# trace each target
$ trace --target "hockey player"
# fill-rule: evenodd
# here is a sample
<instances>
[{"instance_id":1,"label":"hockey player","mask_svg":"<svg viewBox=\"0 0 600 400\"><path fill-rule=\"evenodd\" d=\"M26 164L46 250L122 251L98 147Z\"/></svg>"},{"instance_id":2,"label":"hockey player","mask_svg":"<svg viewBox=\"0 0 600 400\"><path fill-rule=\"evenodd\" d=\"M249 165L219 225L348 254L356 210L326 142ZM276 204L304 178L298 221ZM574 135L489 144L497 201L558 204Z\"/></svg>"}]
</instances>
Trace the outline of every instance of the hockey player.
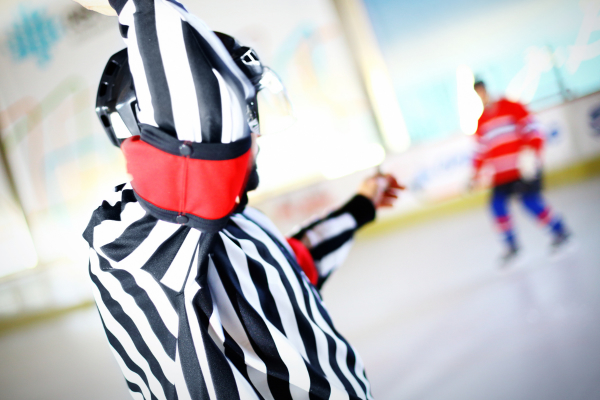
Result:
<instances>
[{"instance_id":1,"label":"hockey player","mask_svg":"<svg viewBox=\"0 0 600 400\"><path fill-rule=\"evenodd\" d=\"M336 331L318 290L347 255L356 229L373 220L378 207L391 206L400 187L392 176L377 175L364 181L357 195L339 209L301 229L291 238L285 239L264 214L246 206L247 192L259 185L255 162L258 128L257 91L268 90L265 75L269 73L253 51L226 35L213 33L179 3L171 0L109 0L76 0L83 5L109 15L116 12L127 49L114 55L106 65L98 92L97 111L110 139L123 150L132 182L121 185L94 213L84 235L90 246L90 271L96 303L110 344L132 396L137 399L372 399L361 359L351 345Z\"/></svg>"},{"instance_id":2,"label":"hockey player","mask_svg":"<svg viewBox=\"0 0 600 400\"><path fill-rule=\"evenodd\" d=\"M473 163L474 169L472 185L480 178L480 173L484 164L490 165L493 169L491 207L497 225L502 234L507 249L502 258L506 263L517 255L519 248L508 208L508 203L511 196L518 195L526 209L543 225L548 227L552 235L552 246L555 248L565 243L569 235L561 218L552 212L542 196L542 154L544 139L538 125L523 105L503 98L496 101L491 100L483 81L478 81L473 85L484 106L484 110L478 122L478 128L476 132L477 148Z\"/></svg>"}]
</instances>

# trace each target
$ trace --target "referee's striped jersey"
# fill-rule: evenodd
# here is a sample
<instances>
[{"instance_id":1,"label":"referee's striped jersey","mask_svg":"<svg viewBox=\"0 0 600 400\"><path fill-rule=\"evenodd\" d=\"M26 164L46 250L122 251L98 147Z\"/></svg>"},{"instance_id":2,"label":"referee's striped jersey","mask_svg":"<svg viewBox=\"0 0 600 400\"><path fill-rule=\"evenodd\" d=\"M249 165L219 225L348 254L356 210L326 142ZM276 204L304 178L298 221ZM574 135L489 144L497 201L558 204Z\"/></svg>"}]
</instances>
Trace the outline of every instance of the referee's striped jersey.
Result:
<instances>
[{"instance_id":1,"label":"referee's striped jersey","mask_svg":"<svg viewBox=\"0 0 600 400\"><path fill-rule=\"evenodd\" d=\"M266 217L250 208L232 214L224 228L215 233L206 233L191 227L163 221L145 211L134 192L134 183L123 185L95 211L84 235L90 246L90 271L96 301L108 339L133 397L137 399L202 400L269 399L366 399L372 398L362 362L354 350L335 329L318 292L300 268L291 248ZM118 12L121 33L125 41L140 111L138 115L142 133L155 130L183 141L233 144L250 136L245 104L254 96L254 87L236 65L218 38L200 21L175 0L110 0L111 6ZM354 231L375 217L373 205L366 197L356 196L342 208L302 230L296 237L309 246L319 273L318 287L347 256ZM214 193L206 192L207 202Z\"/></svg>"},{"instance_id":2,"label":"referee's striped jersey","mask_svg":"<svg viewBox=\"0 0 600 400\"><path fill-rule=\"evenodd\" d=\"M131 185L120 186L94 213L84 235L90 246L90 271L96 303L110 344L134 399L372 399L361 359L353 348L336 330L316 288L301 270L291 249L269 219L252 207L233 214L227 227L216 234L205 263L199 268L197 264L200 238L205 234L196 229L159 220L146 213L136 200ZM301 230L295 237L308 237L320 278L319 284L337 268L347 255L354 231L376 215L372 203L366 197L356 196L343 207Z\"/></svg>"}]
</instances>

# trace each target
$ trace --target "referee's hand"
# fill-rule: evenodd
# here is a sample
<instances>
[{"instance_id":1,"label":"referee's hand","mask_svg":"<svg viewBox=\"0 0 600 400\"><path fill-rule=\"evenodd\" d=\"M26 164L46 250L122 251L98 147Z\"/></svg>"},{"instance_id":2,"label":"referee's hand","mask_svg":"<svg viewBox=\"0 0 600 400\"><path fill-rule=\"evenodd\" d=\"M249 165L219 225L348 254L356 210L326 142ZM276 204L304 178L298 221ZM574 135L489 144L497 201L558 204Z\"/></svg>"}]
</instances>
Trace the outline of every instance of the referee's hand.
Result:
<instances>
[{"instance_id":1,"label":"referee's hand","mask_svg":"<svg viewBox=\"0 0 600 400\"><path fill-rule=\"evenodd\" d=\"M390 174L385 174L377 173L377 174L364 180L359 188L358 193L370 199L376 208L387 207L392 207L398 198L398 191L406 189L403 185L399 184L394 176Z\"/></svg>"}]
</instances>

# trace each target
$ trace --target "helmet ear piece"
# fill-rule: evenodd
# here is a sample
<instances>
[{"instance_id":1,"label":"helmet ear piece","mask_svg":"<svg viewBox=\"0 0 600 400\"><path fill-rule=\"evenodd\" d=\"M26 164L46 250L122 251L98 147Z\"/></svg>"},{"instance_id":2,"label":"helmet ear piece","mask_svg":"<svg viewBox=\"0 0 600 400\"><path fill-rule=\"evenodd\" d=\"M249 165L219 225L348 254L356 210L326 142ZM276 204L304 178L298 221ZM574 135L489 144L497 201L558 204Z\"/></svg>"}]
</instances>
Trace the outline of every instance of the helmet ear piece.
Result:
<instances>
[{"instance_id":1,"label":"helmet ear piece","mask_svg":"<svg viewBox=\"0 0 600 400\"><path fill-rule=\"evenodd\" d=\"M238 66L244 73L249 79L258 90L258 84L264 72L264 68L256 52L251 48L242 45L238 51L238 56L234 60Z\"/></svg>"},{"instance_id":2,"label":"helmet ear piece","mask_svg":"<svg viewBox=\"0 0 600 400\"><path fill-rule=\"evenodd\" d=\"M226 34L219 32L214 32L216 36L220 39L223 44L236 64L244 74L252 83L257 88L258 83L263 73L264 68L256 52L250 47L240 45L236 39Z\"/></svg>"},{"instance_id":3,"label":"helmet ear piece","mask_svg":"<svg viewBox=\"0 0 600 400\"><path fill-rule=\"evenodd\" d=\"M238 67L242 72L251 82L254 86L257 93L260 89L259 83L264 73L265 69L256 52L251 48L246 46L242 46L236 39L229 35L214 31L215 34L220 40ZM247 111L248 123L253 133L259 133L259 119L256 95L252 100L247 103Z\"/></svg>"},{"instance_id":4,"label":"helmet ear piece","mask_svg":"<svg viewBox=\"0 0 600 400\"><path fill-rule=\"evenodd\" d=\"M125 138L141 134L140 133L137 116L138 109L137 102L133 80L129 67L128 60L127 49L123 49L110 57L103 72L98 89L96 101L96 112L107 135L112 144L119 147Z\"/></svg>"},{"instance_id":5,"label":"helmet ear piece","mask_svg":"<svg viewBox=\"0 0 600 400\"><path fill-rule=\"evenodd\" d=\"M236 39L231 36L221 32L214 31L215 35L218 37L230 54L231 54L240 47L240 45L237 41Z\"/></svg>"}]
</instances>

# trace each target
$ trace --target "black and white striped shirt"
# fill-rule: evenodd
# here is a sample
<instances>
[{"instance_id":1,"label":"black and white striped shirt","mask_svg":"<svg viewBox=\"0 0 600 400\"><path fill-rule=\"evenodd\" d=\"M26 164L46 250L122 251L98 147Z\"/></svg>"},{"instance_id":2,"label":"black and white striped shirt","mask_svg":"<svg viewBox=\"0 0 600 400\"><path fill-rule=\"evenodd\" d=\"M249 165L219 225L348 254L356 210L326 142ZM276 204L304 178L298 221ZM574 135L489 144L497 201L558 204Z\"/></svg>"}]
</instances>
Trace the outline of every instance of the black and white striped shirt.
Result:
<instances>
[{"instance_id":1,"label":"black and white striped shirt","mask_svg":"<svg viewBox=\"0 0 600 400\"><path fill-rule=\"evenodd\" d=\"M270 399L371 399L370 390L360 357L335 329L318 292L304 274L287 242L265 216L250 207L232 214L225 228L216 233L204 233L196 229L157 219L141 207L130 183L120 186L94 213L84 235L90 246L90 276L94 284L94 295L107 336L134 399L203 400ZM250 135L246 116L246 103L254 94L253 86L237 67L217 37L200 21L174 0L109 0L119 15L120 28L126 44L140 110L138 115L143 131L149 126L183 141L213 143L233 143ZM296 237L308 243L320 276L317 287L338 267L348 253L354 232L375 217L374 205L366 197L356 196L344 206L300 231Z\"/></svg>"},{"instance_id":2,"label":"black and white striped shirt","mask_svg":"<svg viewBox=\"0 0 600 400\"><path fill-rule=\"evenodd\" d=\"M90 276L94 284L94 295L108 339L133 397L139 399L372 399L361 359L352 347L336 330L316 288L306 278L287 243L268 218L251 207L233 215L227 227L216 235L205 268L197 268L198 242L203 233L192 228L158 220L145 212L136 200L131 185L122 186L95 211L84 236L90 245ZM307 236L313 245L311 249L322 282L345 259L355 230L375 217L371 200L357 196L340 209L302 229L295 237Z\"/></svg>"}]
</instances>

